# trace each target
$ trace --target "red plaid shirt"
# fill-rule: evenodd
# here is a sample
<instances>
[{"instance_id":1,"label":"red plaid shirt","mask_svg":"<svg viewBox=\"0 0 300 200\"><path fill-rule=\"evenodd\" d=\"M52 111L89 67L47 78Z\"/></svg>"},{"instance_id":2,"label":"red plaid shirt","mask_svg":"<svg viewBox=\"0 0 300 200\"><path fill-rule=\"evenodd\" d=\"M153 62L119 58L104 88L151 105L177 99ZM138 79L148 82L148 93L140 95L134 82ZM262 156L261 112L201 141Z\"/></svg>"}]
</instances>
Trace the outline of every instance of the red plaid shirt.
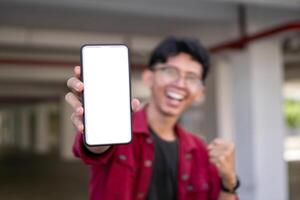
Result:
<instances>
[{"instance_id":1,"label":"red plaid shirt","mask_svg":"<svg viewBox=\"0 0 300 200\"><path fill-rule=\"evenodd\" d=\"M152 174L152 169L154 158L154 148L153 141L149 132L145 109L143 109L133 114L133 139L130 144L113 146L107 151L100 155L93 155L88 153L85 148L83 142L82 133L77 133L73 149L74 154L82 159L85 164L90 165L91 172L89 192L91 200L138 200L146 198ZM177 184L177 200L217 200L220 192L220 179L215 167L209 161L206 145L196 136L188 133L177 124L175 128L179 143L179 150Z\"/></svg>"}]
</instances>

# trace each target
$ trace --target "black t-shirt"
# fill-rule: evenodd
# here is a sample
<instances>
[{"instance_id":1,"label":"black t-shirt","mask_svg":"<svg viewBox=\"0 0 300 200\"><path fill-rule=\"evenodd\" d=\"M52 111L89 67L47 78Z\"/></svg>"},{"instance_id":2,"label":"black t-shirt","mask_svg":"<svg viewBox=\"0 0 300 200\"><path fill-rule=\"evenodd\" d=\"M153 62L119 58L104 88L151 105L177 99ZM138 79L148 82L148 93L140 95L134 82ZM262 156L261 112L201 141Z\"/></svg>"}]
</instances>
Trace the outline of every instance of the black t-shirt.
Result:
<instances>
[{"instance_id":1,"label":"black t-shirt","mask_svg":"<svg viewBox=\"0 0 300 200\"><path fill-rule=\"evenodd\" d=\"M154 159L153 172L151 181L148 193L147 200L176 200L177 188L177 176L178 154L178 145L177 140L173 141L166 141L159 138L155 132L149 127L151 134L154 141Z\"/></svg>"}]
</instances>

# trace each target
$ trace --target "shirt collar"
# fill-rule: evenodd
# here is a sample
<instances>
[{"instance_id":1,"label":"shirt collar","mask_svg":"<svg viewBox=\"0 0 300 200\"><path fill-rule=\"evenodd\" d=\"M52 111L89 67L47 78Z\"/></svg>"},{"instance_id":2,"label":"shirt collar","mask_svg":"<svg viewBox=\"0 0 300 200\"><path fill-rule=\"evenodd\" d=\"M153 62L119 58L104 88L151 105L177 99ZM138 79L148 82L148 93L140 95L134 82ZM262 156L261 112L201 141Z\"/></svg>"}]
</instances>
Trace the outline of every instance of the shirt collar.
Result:
<instances>
[{"instance_id":1,"label":"shirt collar","mask_svg":"<svg viewBox=\"0 0 300 200\"><path fill-rule=\"evenodd\" d=\"M189 152L197 148L197 145L195 141L194 137L197 137L195 136L193 137L192 133L189 133L179 125L177 123L175 126L175 131L179 139L179 145L183 152Z\"/></svg>"},{"instance_id":2,"label":"shirt collar","mask_svg":"<svg viewBox=\"0 0 300 200\"><path fill-rule=\"evenodd\" d=\"M147 120L147 117L146 112L147 106L145 106L138 111L133 114L133 131L138 134L143 134L147 136L150 136ZM184 150L185 151L190 151L198 147L194 139L188 134L186 130L185 130L177 123L175 126L175 131L178 137L179 143L179 144Z\"/></svg>"}]
</instances>

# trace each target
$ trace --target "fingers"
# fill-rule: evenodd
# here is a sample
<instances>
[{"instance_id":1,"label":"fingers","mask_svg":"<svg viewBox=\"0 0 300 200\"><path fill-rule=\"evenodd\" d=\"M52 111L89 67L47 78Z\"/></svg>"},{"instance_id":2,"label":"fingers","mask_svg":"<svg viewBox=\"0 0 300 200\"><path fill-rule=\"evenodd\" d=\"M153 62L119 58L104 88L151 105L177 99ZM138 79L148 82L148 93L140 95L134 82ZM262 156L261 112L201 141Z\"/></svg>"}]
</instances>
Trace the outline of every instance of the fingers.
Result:
<instances>
[{"instance_id":1,"label":"fingers","mask_svg":"<svg viewBox=\"0 0 300 200\"><path fill-rule=\"evenodd\" d=\"M131 102L132 110L134 112L138 111L140 107L140 101L138 99L134 98L133 98Z\"/></svg>"},{"instance_id":2,"label":"fingers","mask_svg":"<svg viewBox=\"0 0 300 200\"><path fill-rule=\"evenodd\" d=\"M233 142L223 139L219 138L217 138L213 140L208 146L208 150L213 150L211 149L217 150L222 150L220 151L229 150L231 151L234 150L234 146Z\"/></svg>"},{"instance_id":3,"label":"fingers","mask_svg":"<svg viewBox=\"0 0 300 200\"><path fill-rule=\"evenodd\" d=\"M214 159L214 158L222 160L226 160L230 155L231 152L227 151L217 150L211 150L213 151L209 151L209 154L210 158Z\"/></svg>"},{"instance_id":4,"label":"fingers","mask_svg":"<svg viewBox=\"0 0 300 200\"><path fill-rule=\"evenodd\" d=\"M75 66L74 69L74 73L76 77L76 78L80 79L81 75L81 67L79 66Z\"/></svg>"},{"instance_id":5,"label":"fingers","mask_svg":"<svg viewBox=\"0 0 300 200\"><path fill-rule=\"evenodd\" d=\"M65 99L69 105L73 108L73 112L71 116L71 120L73 124L77 130L78 131L82 132L84 128L83 122L82 120L84 109L83 109L81 101L79 99L83 91L83 84L80 80L81 71L80 66L75 66L74 69L74 74L75 76L68 79L67 84L68 88L73 92L70 92L65 95Z\"/></svg>"},{"instance_id":6,"label":"fingers","mask_svg":"<svg viewBox=\"0 0 300 200\"><path fill-rule=\"evenodd\" d=\"M76 96L71 92L67 93L65 96L65 100L70 104L73 109L75 114L78 116L83 115L83 110L84 110L81 103L78 98L77 96Z\"/></svg>"},{"instance_id":7,"label":"fingers","mask_svg":"<svg viewBox=\"0 0 300 200\"><path fill-rule=\"evenodd\" d=\"M212 163L216 164L217 167L223 166L230 162L234 159L234 154L235 148L233 143L229 141L223 140L225 139L220 139L218 138L211 142L208 147L208 151L210 160Z\"/></svg>"},{"instance_id":8,"label":"fingers","mask_svg":"<svg viewBox=\"0 0 300 200\"><path fill-rule=\"evenodd\" d=\"M74 112L71 116L71 120L73 124L77 130L77 131L82 132L83 132L84 128L83 122L82 121L82 117L77 116Z\"/></svg>"},{"instance_id":9,"label":"fingers","mask_svg":"<svg viewBox=\"0 0 300 200\"><path fill-rule=\"evenodd\" d=\"M221 155L222 156L210 156L209 160L212 164L213 162L217 167L218 168L222 168L220 167L225 166L228 161L228 160L225 156Z\"/></svg>"},{"instance_id":10,"label":"fingers","mask_svg":"<svg viewBox=\"0 0 300 200\"><path fill-rule=\"evenodd\" d=\"M73 77L69 78L67 82L67 86L73 91L75 91L79 93L81 93L83 90L83 83L84 82L80 81L81 70L80 66L75 66L74 69L74 73L75 77Z\"/></svg>"},{"instance_id":11,"label":"fingers","mask_svg":"<svg viewBox=\"0 0 300 200\"><path fill-rule=\"evenodd\" d=\"M78 131L82 132L84 128L82 120L82 118L84 110L81 103L75 95L71 92L68 92L65 97L66 101L70 104L74 111L71 116L71 120L73 124L77 130Z\"/></svg>"},{"instance_id":12,"label":"fingers","mask_svg":"<svg viewBox=\"0 0 300 200\"><path fill-rule=\"evenodd\" d=\"M210 149L214 147L215 146L221 145L226 142L228 142L226 140L219 138L214 139L208 146L208 149Z\"/></svg>"},{"instance_id":13,"label":"fingers","mask_svg":"<svg viewBox=\"0 0 300 200\"><path fill-rule=\"evenodd\" d=\"M84 85L83 84L79 79L75 77L72 77L68 79L67 84L67 85L69 88L70 89L77 94L83 93L82 92L84 88Z\"/></svg>"}]
</instances>

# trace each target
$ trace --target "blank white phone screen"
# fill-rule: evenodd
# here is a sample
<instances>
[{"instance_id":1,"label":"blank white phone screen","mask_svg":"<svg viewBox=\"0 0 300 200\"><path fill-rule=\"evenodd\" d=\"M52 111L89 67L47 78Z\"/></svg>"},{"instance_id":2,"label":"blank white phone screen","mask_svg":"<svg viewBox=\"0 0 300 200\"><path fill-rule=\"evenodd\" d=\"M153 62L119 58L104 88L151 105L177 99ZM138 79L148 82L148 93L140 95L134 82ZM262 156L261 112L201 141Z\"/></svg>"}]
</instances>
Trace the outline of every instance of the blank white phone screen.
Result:
<instances>
[{"instance_id":1,"label":"blank white phone screen","mask_svg":"<svg viewBox=\"0 0 300 200\"><path fill-rule=\"evenodd\" d=\"M130 94L130 76L128 48L124 45L84 45L81 51L82 75L84 86L83 100L84 112L84 122L85 126L84 130L85 142L89 145L95 145L116 144L127 143L131 141L131 117Z\"/></svg>"}]
</instances>

